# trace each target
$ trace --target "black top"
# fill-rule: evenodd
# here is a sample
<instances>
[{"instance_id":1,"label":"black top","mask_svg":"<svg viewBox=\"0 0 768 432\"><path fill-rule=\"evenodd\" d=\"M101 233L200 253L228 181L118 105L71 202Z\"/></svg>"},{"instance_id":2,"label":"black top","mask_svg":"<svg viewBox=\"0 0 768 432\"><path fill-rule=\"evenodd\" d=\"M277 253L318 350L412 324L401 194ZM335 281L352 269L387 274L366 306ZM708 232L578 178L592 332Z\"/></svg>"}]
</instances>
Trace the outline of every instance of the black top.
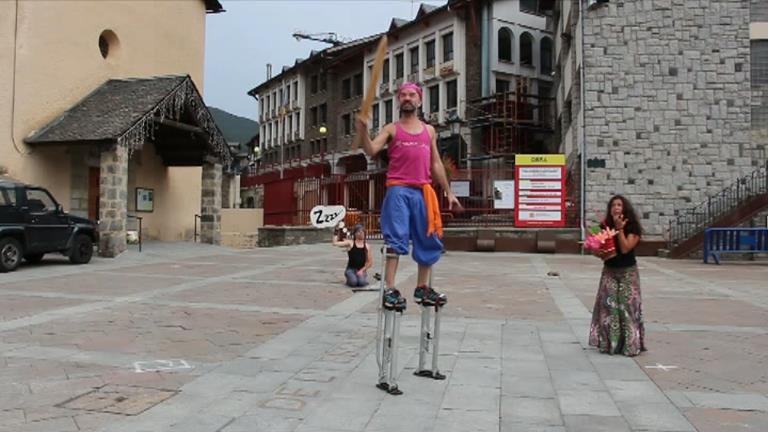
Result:
<instances>
[{"instance_id":1,"label":"black top","mask_svg":"<svg viewBox=\"0 0 768 432\"><path fill-rule=\"evenodd\" d=\"M362 248L358 248L355 241L353 239L353 245L348 251L348 262L347 267L352 269L358 270L362 269L365 265L367 258L367 253L365 243Z\"/></svg>"},{"instance_id":2,"label":"black top","mask_svg":"<svg viewBox=\"0 0 768 432\"><path fill-rule=\"evenodd\" d=\"M619 244L618 235L614 238L615 242L617 255L614 257L604 262L605 266L612 268L624 268L636 265L636 259L634 251L634 248L627 253L622 253L621 248ZM625 230L625 235L633 234L640 235L637 231L626 226Z\"/></svg>"}]
</instances>

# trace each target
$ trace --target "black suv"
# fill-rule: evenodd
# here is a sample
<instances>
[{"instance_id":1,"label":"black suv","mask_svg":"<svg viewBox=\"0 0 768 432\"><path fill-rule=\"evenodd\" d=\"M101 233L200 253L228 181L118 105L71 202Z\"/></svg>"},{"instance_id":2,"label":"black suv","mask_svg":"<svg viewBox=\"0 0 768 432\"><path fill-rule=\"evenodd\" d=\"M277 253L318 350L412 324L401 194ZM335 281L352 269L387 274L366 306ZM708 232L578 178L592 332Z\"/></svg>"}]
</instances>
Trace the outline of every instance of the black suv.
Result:
<instances>
[{"instance_id":1,"label":"black suv","mask_svg":"<svg viewBox=\"0 0 768 432\"><path fill-rule=\"evenodd\" d=\"M20 265L22 258L31 263L39 262L46 253L58 252L68 256L71 262L77 264L89 263L93 254L93 247L97 234L96 224L91 220L67 214L46 189L28 185L0 177L0 272L13 271Z\"/></svg>"}]
</instances>

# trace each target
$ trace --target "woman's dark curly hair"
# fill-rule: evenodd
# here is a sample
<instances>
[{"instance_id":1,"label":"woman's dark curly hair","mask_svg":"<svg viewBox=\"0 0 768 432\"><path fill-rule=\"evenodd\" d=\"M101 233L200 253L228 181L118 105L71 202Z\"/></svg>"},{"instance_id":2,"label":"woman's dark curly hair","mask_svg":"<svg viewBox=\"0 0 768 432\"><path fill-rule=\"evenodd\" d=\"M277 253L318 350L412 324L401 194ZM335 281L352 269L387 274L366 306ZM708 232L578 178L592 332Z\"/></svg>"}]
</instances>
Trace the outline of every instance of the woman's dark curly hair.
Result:
<instances>
[{"instance_id":1,"label":"woman's dark curly hair","mask_svg":"<svg viewBox=\"0 0 768 432\"><path fill-rule=\"evenodd\" d=\"M609 228L615 228L614 222L611 216L611 207L613 202L617 199L621 200L622 204L623 214L624 219L627 221L624 231L628 233L635 233L640 236L642 235L642 227L639 221L639 219L632 205L628 199L621 195L614 195L608 202L606 210L606 215L603 224Z\"/></svg>"}]
</instances>

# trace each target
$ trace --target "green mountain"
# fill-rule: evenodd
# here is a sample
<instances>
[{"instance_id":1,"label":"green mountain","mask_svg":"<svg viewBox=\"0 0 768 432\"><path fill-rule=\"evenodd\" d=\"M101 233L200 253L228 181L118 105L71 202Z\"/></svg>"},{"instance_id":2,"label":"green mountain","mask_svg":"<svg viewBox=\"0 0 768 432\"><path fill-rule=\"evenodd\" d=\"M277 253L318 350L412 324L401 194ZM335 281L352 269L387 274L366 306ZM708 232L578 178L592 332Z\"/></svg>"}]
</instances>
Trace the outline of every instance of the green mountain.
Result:
<instances>
[{"instance_id":1,"label":"green mountain","mask_svg":"<svg viewBox=\"0 0 768 432\"><path fill-rule=\"evenodd\" d=\"M259 126L257 122L247 118L238 116L214 107L208 107L217 125L222 132L225 138L229 142L237 142L244 145L250 139L257 134Z\"/></svg>"}]
</instances>

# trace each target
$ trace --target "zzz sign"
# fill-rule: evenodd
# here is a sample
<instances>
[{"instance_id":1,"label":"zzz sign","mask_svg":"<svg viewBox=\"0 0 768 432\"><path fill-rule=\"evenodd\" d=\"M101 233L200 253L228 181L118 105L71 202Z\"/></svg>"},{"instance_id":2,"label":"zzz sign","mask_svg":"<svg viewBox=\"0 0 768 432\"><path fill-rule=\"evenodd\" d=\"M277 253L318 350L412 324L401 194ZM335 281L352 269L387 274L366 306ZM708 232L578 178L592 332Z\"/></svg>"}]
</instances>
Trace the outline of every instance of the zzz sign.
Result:
<instances>
[{"instance_id":1,"label":"zzz sign","mask_svg":"<svg viewBox=\"0 0 768 432\"><path fill-rule=\"evenodd\" d=\"M346 214L346 210L344 206L324 206L320 205L312 208L310 215L310 221L312 225L318 228L335 227L339 222L343 221Z\"/></svg>"}]
</instances>

